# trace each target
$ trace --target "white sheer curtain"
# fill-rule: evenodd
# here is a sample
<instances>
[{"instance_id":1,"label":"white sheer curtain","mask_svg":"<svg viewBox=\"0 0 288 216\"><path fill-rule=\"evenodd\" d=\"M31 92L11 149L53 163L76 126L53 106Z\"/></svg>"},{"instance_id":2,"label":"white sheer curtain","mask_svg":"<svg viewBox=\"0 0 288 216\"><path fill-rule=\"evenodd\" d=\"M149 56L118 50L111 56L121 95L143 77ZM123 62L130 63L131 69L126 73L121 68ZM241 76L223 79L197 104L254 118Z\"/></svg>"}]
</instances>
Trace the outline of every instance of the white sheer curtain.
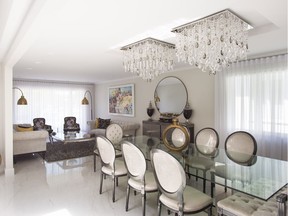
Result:
<instances>
[{"instance_id":1,"label":"white sheer curtain","mask_svg":"<svg viewBox=\"0 0 288 216\"><path fill-rule=\"evenodd\" d=\"M257 155L260 155L278 159L287 160L288 126L288 81L287 58L287 54L244 61L233 64L230 67L216 75L215 94L215 118L216 128L219 132L222 146L226 138L231 133L238 130L243 130L251 133L257 141L258 147Z\"/></svg>"},{"instance_id":2,"label":"white sheer curtain","mask_svg":"<svg viewBox=\"0 0 288 216\"><path fill-rule=\"evenodd\" d=\"M84 97L85 91L89 90L94 98L94 84L85 84L54 82L37 81L17 80L13 80L13 87L18 87L22 90L24 95L28 102L28 105L17 105L17 100L21 97L21 92L16 89L14 90L13 107L14 107L13 114L13 120L14 124L21 124L26 123L33 124L33 119L36 118L41 117L45 118L46 124L51 125L54 132L63 131L64 117L69 116L75 116L80 126L81 130L87 130L87 120L91 120L91 99L88 94L86 96L89 101L89 105L82 105L81 102Z\"/></svg>"}]
</instances>

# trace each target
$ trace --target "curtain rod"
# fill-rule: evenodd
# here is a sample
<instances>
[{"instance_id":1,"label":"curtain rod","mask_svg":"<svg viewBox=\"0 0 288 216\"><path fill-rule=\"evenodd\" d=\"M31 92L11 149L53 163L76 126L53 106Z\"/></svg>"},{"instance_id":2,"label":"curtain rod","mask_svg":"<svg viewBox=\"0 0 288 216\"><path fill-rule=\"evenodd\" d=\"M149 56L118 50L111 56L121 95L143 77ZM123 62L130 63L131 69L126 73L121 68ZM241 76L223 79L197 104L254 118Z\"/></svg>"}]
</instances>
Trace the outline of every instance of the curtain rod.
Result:
<instances>
[{"instance_id":1,"label":"curtain rod","mask_svg":"<svg viewBox=\"0 0 288 216\"><path fill-rule=\"evenodd\" d=\"M46 80L42 80L38 79L40 80L32 79L24 79L16 78L12 80L14 81L18 81L31 82L35 82L50 83L66 84L84 85L91 85L95 86L95 84L93 83L83 83L79 82L67 81L62 81Z\"/></svg>"},{"instance_id":2,"label":"curtain rod","mask_svg":"<svg viewBox=\"0 0 288 216\"><path fill-rule=\"evenodd\" d=\"M268 55L262 55L261 57L261 55L252 57L245 60L241 60L237 62L239 62L253 60L264 58L275 57L273 56L287 55L287 53L288 55L287 50L283 51L277 52L276 53Z\"/></svg>"}]
</instances>

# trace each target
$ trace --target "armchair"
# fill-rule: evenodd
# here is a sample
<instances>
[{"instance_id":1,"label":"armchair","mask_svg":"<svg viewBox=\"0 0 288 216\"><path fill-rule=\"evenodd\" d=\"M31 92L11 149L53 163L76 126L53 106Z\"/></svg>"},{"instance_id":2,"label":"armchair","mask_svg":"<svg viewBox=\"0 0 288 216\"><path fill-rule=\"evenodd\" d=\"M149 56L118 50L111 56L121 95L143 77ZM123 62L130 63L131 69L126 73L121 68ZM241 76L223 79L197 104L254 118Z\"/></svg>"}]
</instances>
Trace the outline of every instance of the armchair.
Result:
<instances>
[{"instance_id":1,"label":"armchair","mask_svg":"<svg viewBox=\"0 0 288 216\"><path fill-rule=\"evenodd\" d=\"M51 125L46 125L45 122L45 118L34 118L33 121L33 130L37 131L38 130L47 130L49 134L50 136L53 131Z\"/></svg>"},{"instance_id":2,"label":"armchair","mask_svg":"<svg viewBox=\"0 0 288 216\"><path fill-rule=\"evenodd\" d=\"M64 120L64 133L70 132L72 131L77 132L79 133L80 131L80 127L78 123L76 123L76 117L71 117L72 116L68 117L65 117Z\"/></svg>"}]
</instances>

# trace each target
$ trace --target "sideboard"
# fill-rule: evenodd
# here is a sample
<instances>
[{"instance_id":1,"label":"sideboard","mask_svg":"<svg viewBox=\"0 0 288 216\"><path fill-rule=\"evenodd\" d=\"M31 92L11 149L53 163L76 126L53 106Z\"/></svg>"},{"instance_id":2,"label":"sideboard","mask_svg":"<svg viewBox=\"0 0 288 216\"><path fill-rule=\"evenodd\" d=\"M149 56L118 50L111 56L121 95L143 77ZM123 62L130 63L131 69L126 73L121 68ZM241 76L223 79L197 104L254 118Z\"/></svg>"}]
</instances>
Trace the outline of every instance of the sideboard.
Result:
<instances>
[{"instance_id":1,"label":"sideboard","mask_svg":"<svg viewBox=\"0 0 288 216\"><path fill-rule=\"evenodd\" d=\"M158 139L162 139L162 134L166 127L170 125L172 123L158 121L154 120L144 120L143 122L142 120L143 135L145 135L160 138ZM190 123L181 123L180 121L180 125L185 126L188 130L190 134L190 143L194 143L194 124Z\"/></svg>"}]
</instances>

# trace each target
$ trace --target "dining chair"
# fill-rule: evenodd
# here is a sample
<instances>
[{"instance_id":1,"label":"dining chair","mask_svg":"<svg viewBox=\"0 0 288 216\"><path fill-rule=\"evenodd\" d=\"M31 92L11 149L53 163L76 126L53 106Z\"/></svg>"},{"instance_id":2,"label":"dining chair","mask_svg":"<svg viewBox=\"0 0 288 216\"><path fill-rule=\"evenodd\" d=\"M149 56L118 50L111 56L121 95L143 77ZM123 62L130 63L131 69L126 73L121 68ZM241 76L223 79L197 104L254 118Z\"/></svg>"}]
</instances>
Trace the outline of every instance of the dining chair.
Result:
<instances>
[{"instance_id":1,"label":"dining chair","mask_svg":"<svg viewBox=\"0 0 288 216\"><path fill-rule=\"evenodd\" d=\"M187 214L197 213L208 209L208 215L211 215L212 208L213 202L211 197L200 191L190 186L186 185L186 177L184 169L177 159L170 154L162 150L158 149L151 149L151 159L152 165L154 169L154 173L158 187L160 191L160 195L158 199L158 215L161 215L161 208L162 204L164 205L171 211L178 214L178 216L182 216L184 213Z\"/></svg>"},{"instance_id":2,"label":"dining chair","mask_svg":"<svg viewBox=\"0 0 288 216\"><path fill-rule=\"evenodd\" d=\"M253 165L257 159L255 156L257 152L257 143L253 135L245 131L237 131L232 133L226 138L225 143L225 152L227 156L232 162L237 164L243 166L242 168ZM212 183L215 176L219 177L224 178L225 182L225 193L227 190L227 179L233 181L238 180L244 183L244 181L249 181L249 172L244 175L240 171L238 176L232 178L229 174L229 165L220 165L214 167L212 174ZM236 171L234 167L234 173Z\"/></svg>"},{"instance_id":3,"label":"dining chair","mask_svg":"<svg viewBox=\"0 0 288 216\"><path fill-rule=\"evenodd\" d=\"M115 191L116 183L118 186L118 177L126 176L127 174L127 170L125 166L124 161L117 159L116 158L115 149L113 145L110 140L105 137L100 135L96 139L96 144L97 148L101 161L102 166L101 169L101 175L100 188L99 193L102 194L102 192L103 178L107 176L111 176L113 180L114 185L113 188L113 194L112 201L115 202Z\"/></svg>"},{"instance_id":4,"label":"dining chair","mask_svg":"<svg viewBox=\"0 0 288 216\"><path fill-rule=\"evenodd\" d=\"M233 160L233 161L244 165L248 165L251 161L251 156L256 155L257 151L257 143L254 137L249 133L245 131L236 131L228 136L225 142L225 151L228 157Z\"/></svg>"},{"instance_id":5,"label":"dining chair","mask_svg":"<svg viewBox=\"0 0 288 216\"><path fill-rule=\"evenodd\" d=\"M198 132L195 137L195 146L198 153L201 153L197 155L199 156L188 157L185 162L185 166L187 173L189 173L189 169L191 168L196 169L196 180L198 180L198 170L201 170L203 173L203 191L205 194L206 188L206 173L214 166L214 162L212 159L215 155L217 152L219 144L219 136L216 130L212 128L208 127L205 127ZM211 189L211 196L213 196L213 192Z\"/></svg>"},{"instance_id":6,"label":"dining chair","mask_svg":"<svg viewBox=\"0 0 288 216\"><path fill-rule=\"evenodd\" d=\"M105 137L114 145L119 145L123 137L123 131L122 127L118 124L114 123L111 123L106 129L105 133ZM94 151L94 172L96 172L96 156L100 156L99 155L97 148ZM115 151L116 153L116 158L122 156L122 153L119 146Z\"/></svg>"},{"instance_id":7,"label":"dining chair","mask_svg":"<svg viewBox=\"0 0 288 216\"><path fill-rule=\"evenodd\" d=\"M146 170L147 169L145 157L141 150L133 144L127 141L124 141L121 146L124 160L128 173L127 195L126 196L126 211L128 211L129 200L130 192L130 187L135 191L140 192L142 197L142 215L145 216L146 202L146 193L155 192L159 191L157 185L153 172Z\"/></svg>"}]
</instances>

